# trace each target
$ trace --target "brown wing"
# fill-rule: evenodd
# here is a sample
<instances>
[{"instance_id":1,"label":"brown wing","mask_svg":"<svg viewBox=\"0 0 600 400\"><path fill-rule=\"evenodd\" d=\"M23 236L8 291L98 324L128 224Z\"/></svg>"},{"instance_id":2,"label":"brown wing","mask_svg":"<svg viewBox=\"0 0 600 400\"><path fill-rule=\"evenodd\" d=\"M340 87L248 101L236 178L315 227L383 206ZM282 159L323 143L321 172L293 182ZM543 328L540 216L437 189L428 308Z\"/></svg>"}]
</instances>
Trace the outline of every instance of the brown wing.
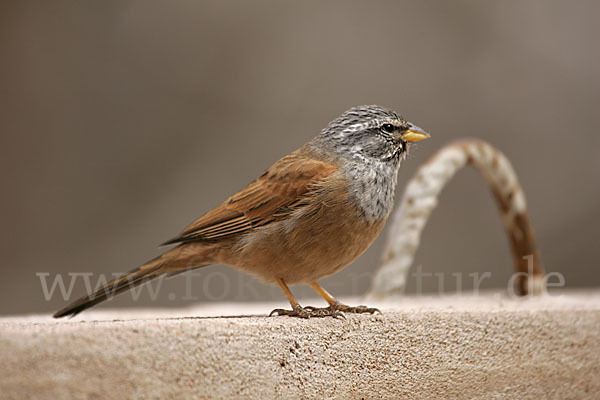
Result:
<instances>
[{"instance_id":1,"label":"brown wing","mask_svg":"<svg viewBox=\"0 0 600 400\"><path fill-rule=\"evenodd\" d=\"M184 230L181 235L163 244L216 240L243 233L254 227L262 226L281 219L299 207L306 204L307 195L315 188L315 184L334 173L338 168L334 165L323 161L302 157L298 152L294 152L275 163L256 180L220 205L195 221Z\"/></svg>"}]
</instances>

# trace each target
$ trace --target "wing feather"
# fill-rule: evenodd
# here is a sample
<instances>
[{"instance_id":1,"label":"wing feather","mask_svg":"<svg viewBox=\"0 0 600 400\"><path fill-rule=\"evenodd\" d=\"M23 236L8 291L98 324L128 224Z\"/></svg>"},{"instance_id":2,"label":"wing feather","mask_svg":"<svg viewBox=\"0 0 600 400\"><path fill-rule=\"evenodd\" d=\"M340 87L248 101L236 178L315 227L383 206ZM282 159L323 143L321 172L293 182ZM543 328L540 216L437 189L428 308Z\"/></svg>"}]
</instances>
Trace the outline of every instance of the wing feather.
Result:
<instances>
[{"instance_id":1,"label":"wing feather","mask_svg":"<svg viewBox=\"0 0 600 400\"><path fill-rule=\"evenodd\" d=\"M320 182L331 175L337 170L336 166L328 162L304 156L300 152L296 151L275 163L258 178L246 187L209 212L192 223L177 237L163 244L184 243L198 241L213 241L241 234L255 227L265 225L281 219L300 207L306 206L311 192L317 187Z\"/></svg>"}]
</instances>

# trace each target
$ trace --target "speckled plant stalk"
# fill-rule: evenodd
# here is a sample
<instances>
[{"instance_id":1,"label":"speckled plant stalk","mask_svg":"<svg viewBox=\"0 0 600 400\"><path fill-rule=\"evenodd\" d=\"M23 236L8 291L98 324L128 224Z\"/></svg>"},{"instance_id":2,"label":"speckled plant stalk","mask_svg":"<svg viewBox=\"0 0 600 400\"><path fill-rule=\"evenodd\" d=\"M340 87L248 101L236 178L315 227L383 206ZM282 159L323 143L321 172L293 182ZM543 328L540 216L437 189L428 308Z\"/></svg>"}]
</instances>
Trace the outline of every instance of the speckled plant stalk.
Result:
<instances>
[{"instance_id":1,"label":"speckled plant stalk","mask_svg":"<svg viewBox=\"0 0 600 400\"><path fill-rule=\"evenodd\" d=\"M405 286L407 275L420 242L421 234L432 211L437 205L439 193L459 169L467 165L474 166L481 174L490 187L499 209L511 246L516 271L520 273L515 280L515 294L541 293L544 273L537 244L527 211L525 197L516 175L508 159L499 151L487 143L479 140L461 140L444 147L432 156L418 171L408 184L398 210L392 219L388 240L384 252L381 265L374 278L370 295L379 298L402 294Z\"/></svg>"}]
</instances>

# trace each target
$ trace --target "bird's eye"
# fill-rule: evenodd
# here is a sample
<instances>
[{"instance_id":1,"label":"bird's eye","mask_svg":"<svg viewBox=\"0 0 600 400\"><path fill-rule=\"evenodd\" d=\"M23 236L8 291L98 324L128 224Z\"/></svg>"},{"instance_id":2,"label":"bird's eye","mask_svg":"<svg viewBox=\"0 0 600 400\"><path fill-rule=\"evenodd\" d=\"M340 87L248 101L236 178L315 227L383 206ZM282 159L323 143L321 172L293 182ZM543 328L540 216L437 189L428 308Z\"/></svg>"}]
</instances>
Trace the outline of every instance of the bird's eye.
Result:
<instances>
[{"instance_id":1,"label":"bird's eye","mask_svg":"<svg viewBox=\"0 0 600 400\"><path fill-rule=\"evenodd\" d=\"M393 132L395 129L395 127L391 124L383 124L381 128L382 130L388 133L393 133Z\"/></svg>"}]
</instances>

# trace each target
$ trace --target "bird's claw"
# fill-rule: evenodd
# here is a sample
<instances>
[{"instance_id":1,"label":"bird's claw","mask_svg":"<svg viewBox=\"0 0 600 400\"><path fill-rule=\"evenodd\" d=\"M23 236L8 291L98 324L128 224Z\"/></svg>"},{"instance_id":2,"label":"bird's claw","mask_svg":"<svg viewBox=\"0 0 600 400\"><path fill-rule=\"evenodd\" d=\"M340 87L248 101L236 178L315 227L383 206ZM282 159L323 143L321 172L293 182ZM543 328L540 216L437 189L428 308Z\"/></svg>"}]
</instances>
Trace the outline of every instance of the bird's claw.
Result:
<instances>
[{"instance_id":1,"label":"bird's claw","mask_svg":"<svg viewBox=\"0 0 600 400\"><path fill-rule=\"evenodd\" d=\"M346 313L353 313L362 314L364 313L373 314L377 313L382 314L382 312L377 308L368 307L363 305L355 306L348 306L341 303L337 303L329 307L337 311L340 311Z\"/></svg>"},{"instance_id":2,"label":"bird's claw","mask_svg":"<svg viewBox=\"0 0 600 400\"><path fill-rule=\"evenodd\" d=\"M318 308L309 306L305 307L297 306L292 310L280 309L275 309L268 315L271 316L275 315L278 316L285 316L302 318L306 319L313 318L321 318L326 317L341 318L345 319L345 315L340 311L331 309L330 307L326 308Z\"/></svg>"}]
</instances>

